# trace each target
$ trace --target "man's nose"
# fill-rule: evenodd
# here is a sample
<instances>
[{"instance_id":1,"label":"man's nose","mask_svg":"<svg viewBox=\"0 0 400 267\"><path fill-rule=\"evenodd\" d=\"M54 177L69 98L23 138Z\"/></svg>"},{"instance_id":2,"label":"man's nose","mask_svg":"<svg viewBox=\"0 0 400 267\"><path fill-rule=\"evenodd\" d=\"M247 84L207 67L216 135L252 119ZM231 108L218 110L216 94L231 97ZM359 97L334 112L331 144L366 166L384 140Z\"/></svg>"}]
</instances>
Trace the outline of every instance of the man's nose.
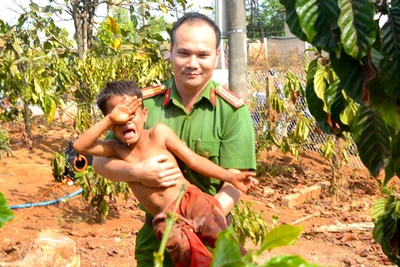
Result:
<instances>
[{"instance_id":1,"label":"man's nose","mask_svg":"<svg viewBox=\"0 0 400 267\"><path fill-rule=\"evenodd\" d=\"M190 57L186 65L187 68L196 69L199 67L199 62L197 56L194 55Z\"/></svg>"}]
</instances>

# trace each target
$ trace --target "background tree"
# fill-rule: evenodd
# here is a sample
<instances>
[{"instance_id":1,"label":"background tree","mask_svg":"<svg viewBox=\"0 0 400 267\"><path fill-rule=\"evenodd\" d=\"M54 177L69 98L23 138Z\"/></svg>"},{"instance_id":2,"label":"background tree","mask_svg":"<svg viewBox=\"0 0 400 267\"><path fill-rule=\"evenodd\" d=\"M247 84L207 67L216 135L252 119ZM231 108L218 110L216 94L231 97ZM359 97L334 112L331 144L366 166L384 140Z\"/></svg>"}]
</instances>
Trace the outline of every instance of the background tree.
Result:
<instances>
[{"instance_id":1,"label":"background tree","mask_svg":"<svg viewBox=\"0 0 400 267\"><path fill-rule=\"evenodd\" d=\"M38 104L44 112L45 118L50 122L54 117L59 98L55 97L56 93L55 83L56 75L54 71L55 63L60 55L65 53L67 50L65 46L61 45L60 40L67 40L66 33L57 27L52 19L44 15L40 16L49 12L55 12L59 11L48 6L40 9L36 4L30 3L30 10L20 16L16 24L12 25L0 20L0 87L13 105L17 106L18 101L22 102L25 127L25 131L29 136L30 130L30 115L28 106Z\"/></svg>"},{"instance_id":2,"label":"background tree","mask_svg":"<svg viewBox=\"0 0 400 267\"><path fill-rule=\"evenodd\" d=\"M98 0L69 0L62 3L56 0L51 0L52 4L62 7L65 12L70 15L74 22L77 51L76 55L72 53L68 55L69 59L67 70L58 74L64 78L59 80L63 88L75 88L68 93L73 95L78 106L79 111L76 118L75 129L84 130L92 122L94 111L93 103L96 94L103 85L106 79L136 78L135 75L140 75L138 82L140 86L147 86L159 83L168 71L168 64L164 62L164 53L159 49L165 40L157 33L153 33L149 23L156 25L154 17L178 6L185 8L186 4L185 0L159 2L155 1L111 0L104 1ZM107 17L105 22L98 25L95 19L98 6L108 4L108 14L113 17ZM122 73L120 70L121 66L116 66L113 62L127 61L126 57L135 57L132 61L136 66L130 65L131 69L125 69ZM113 57L111 64L104 66L104 58ZM129 10L129 18L123 9L117 9L123 7ZM137 73L141 69L145 73ZM121 73L124 76L116 76Z\"/></svg>"},{"instance_id":3,"label":"background tree","mask_svg":"<svg viewBox=\"0 0 400 267\"><path fill-rule=\"evenodd\" d=\"M279 0L246 0L247 10L247 37L253 40L261 40L266 37L273 36L285 36L285 27L284 8L279 2Z\"/></svg>"}]
</instances>

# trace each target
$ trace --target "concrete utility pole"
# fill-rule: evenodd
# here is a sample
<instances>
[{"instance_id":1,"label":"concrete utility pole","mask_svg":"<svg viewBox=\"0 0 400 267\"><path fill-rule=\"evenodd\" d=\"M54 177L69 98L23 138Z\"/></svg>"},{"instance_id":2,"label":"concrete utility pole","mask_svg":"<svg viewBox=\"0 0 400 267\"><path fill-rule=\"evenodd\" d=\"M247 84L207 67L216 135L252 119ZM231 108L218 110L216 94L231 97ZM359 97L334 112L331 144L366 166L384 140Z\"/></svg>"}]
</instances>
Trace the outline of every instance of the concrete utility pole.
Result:
<instances>
[{"instance_id":1,"label":"concrete utility pole","mask_svg":"<svg viewBox=\"0 0 400 267\"><path fill-rule=\"evenodd\" d=\"M245 100L247 100L247 50L246 27L246 19L245 0L227 0L228 24L228 36L229 58L229 89Z\"/></svg>"},{"instance_id":2,"label":"concrete utility pole","mask_svg":"<svg viewBox=\"0 0 400 267\"><path fill-rule=\"evenodd\" d=\"M214 0L215 6L215 10L216 16L215 21L216 23L219 27L221 31L221 35L220 50L220 61L221 69L224 70L226 69L225 62L225 56L224 39L228 39L227 15L226 0Z\"/></svg>"}]
</instances>

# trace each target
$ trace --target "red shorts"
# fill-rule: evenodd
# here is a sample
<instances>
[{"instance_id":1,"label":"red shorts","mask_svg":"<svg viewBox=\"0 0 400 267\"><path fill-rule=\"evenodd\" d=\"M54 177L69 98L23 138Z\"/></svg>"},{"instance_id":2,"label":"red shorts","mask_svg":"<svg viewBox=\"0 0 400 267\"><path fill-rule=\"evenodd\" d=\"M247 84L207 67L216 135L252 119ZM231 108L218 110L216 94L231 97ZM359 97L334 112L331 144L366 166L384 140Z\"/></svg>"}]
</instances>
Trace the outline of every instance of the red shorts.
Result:
<instances>
[{"instance_id":1,"label":"red shorts","mask_svg":"<svg viewBox=\"0 0 400 267\"><path fill-rule=\"evenodd\" d=\"M227 229L226 219L221 212L222 208L219 202L213 197L203 192L195 186L189 185L177 210L178 218L174 225L166 245L167 250L170 254L175 266L210 266L212 261L212 253L206 248L205 244L214 249L217 238L217 234L221 231ZM166 225L165 221L167 213L173 211L176 201L166 209L166 210L155 217L153 221L153 227L157 237L161 240L165 230Z\"/></svg>"}]
</instances>

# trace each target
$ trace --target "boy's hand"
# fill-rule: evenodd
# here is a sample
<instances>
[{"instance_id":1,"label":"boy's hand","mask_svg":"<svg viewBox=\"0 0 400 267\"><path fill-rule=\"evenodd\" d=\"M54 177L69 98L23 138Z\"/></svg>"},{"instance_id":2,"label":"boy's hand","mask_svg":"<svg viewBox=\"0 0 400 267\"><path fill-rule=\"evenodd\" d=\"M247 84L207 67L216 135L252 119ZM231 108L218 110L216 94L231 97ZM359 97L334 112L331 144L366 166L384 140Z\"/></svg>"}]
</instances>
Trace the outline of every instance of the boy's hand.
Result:
<instances>
[{"instance_id":1,"label":"boy's hand","mask_svg":"<svg viewBox=\"0 0 400 267\"><path fill-rule=\"evenodd\" d=\"M140 107L142 103L142 99L138 99L136 96L132 97L128 97L126 96L122 98L121 103L120 103L113 109L109 115L110 121L114 124L124 124L133 119L135 115L136 110Z\"/></svg>"},{"instance_id":2,"label":"boy's hand","mask_svg":"<svg viewBox=\"0 0 400 267\"><path fill-rule=\"evenodd\" d=\"M256 178L255 180L256 173L252 172L244 171L234 175L231 184L241 191L247 194L253 190L257 185L258 187L259 182Z\"/></svg>"}]
</instances>

